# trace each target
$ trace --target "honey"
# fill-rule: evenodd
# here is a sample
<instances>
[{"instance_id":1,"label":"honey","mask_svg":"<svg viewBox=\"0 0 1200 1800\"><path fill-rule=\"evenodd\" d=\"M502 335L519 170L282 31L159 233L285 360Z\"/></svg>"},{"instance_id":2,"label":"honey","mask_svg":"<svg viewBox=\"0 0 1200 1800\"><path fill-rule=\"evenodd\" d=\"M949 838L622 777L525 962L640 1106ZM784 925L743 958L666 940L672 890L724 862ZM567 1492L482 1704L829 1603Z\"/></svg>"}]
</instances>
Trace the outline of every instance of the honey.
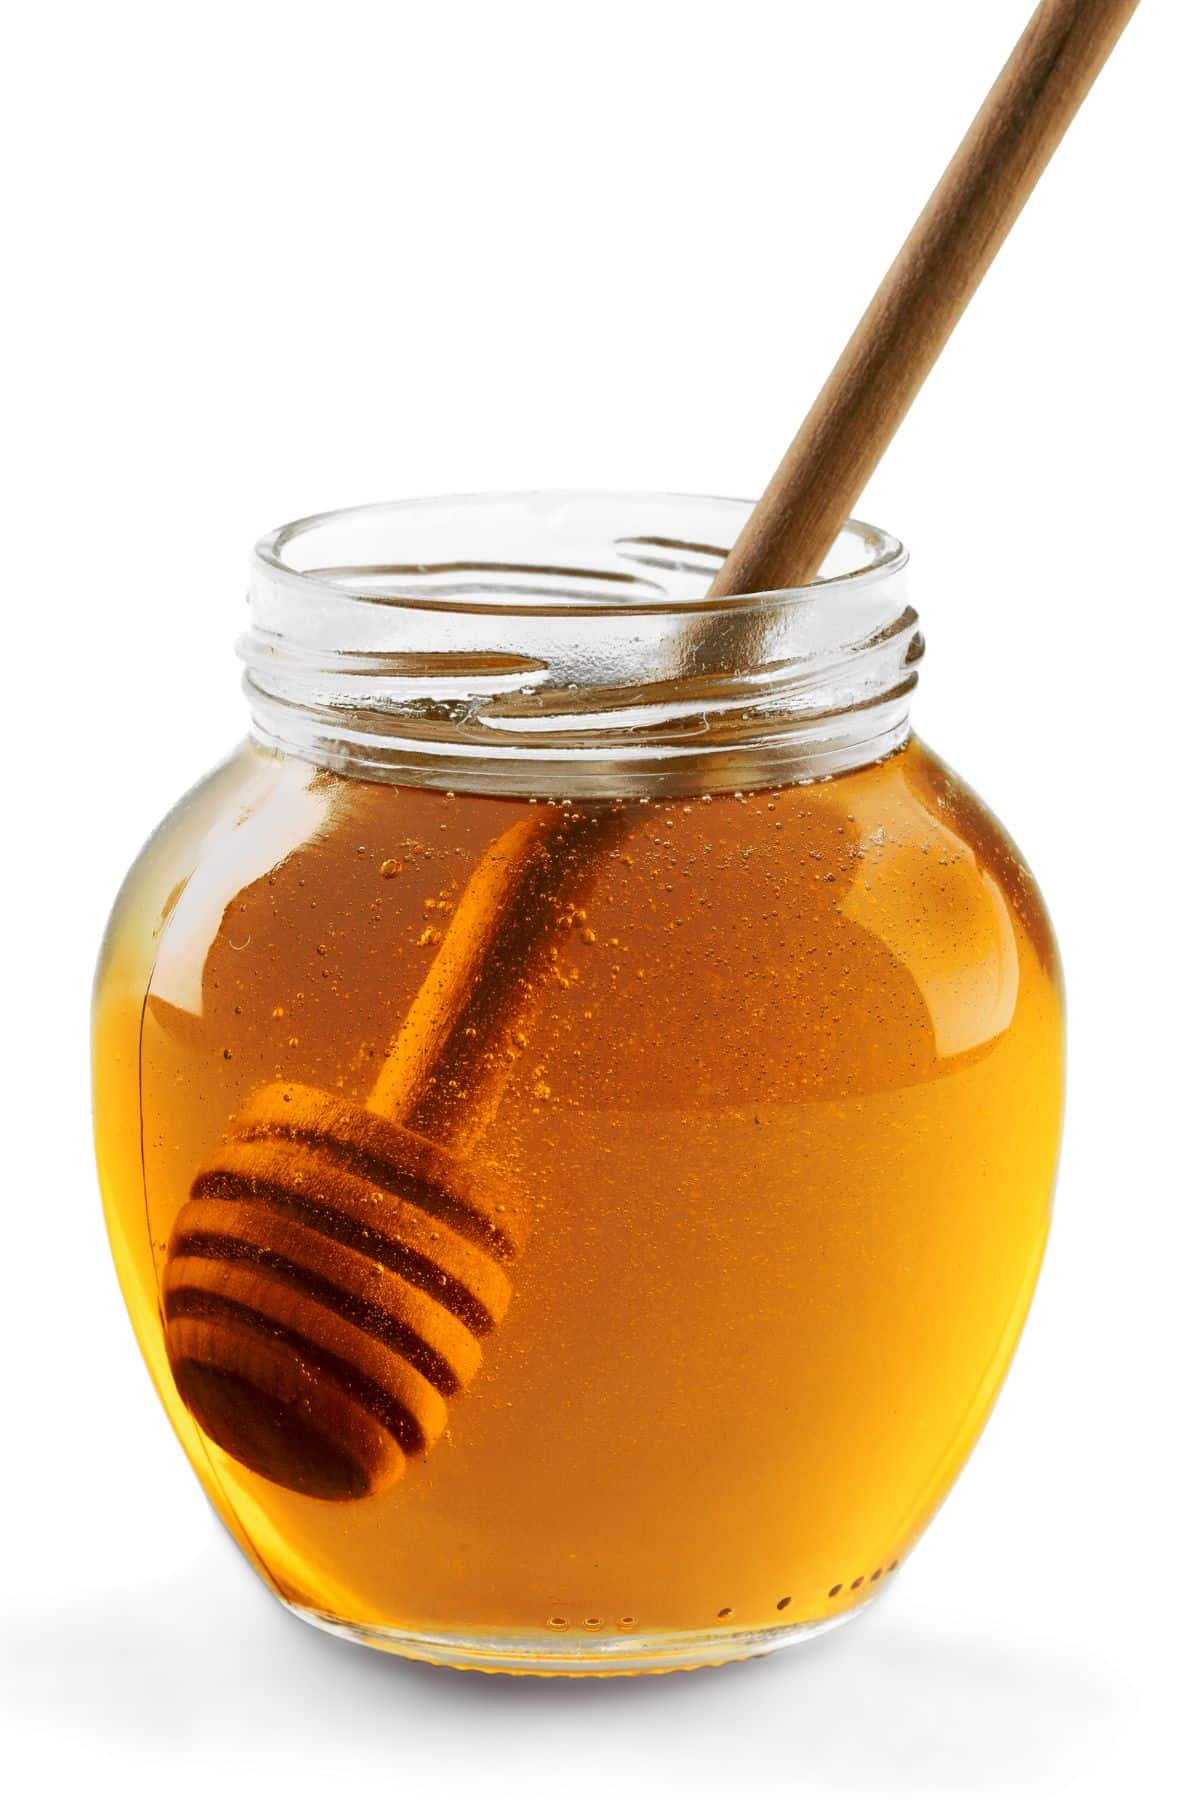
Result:
<instances>
[{"instance_id":1,"label":"honey","mask_svg":"<svg viewBox=\"0 0 1200 1800\"><path fill-rule=\"evenodd\" d=\"M1032 878L990 813L927 749L910 737L889 755L822 780L591 801L454 791L342 774L260 744L247 744L166 822L128 879L102 955L94 1023L98 1157L114 1255L137 1335L166 1410L215 1507L267 1580L289 1604L376 1641L477 1665L518 1650L567 1662L669 1642L742 1648L758 1633L822 1624L883 1589L944 1496L988 1415L1022 1324L1044 1250L1063 1092L1061 991L1053 939ZM358 1118L482 861L527 817L580 819L596 837L555 899L555 933L501 1054L490 1115L461 1158L481 1185L514 1207L509 1237L497 1215L447 1215L441 1176L407 1222L324 1251L294 1207L271 1211L276 1280L306 1322L317 1291L350 1333L376 1335L391 1371L418 1365L440 1409L409 1439L364 1389L376 1478L304 1493L268 1458L233 1454L199 1426L176 1381L203 1304L171 1299L262 1272L229 1223L251 1178L237 1121L312 1094ZM341 1161L348 1196L391 1192L353 1141ZM282 1373L305 1360L303 1328L286 1337L280 1318L259 1336ZM425 1282L420 1320L396 1337L414 1277ZM282 1125L270 1169L289 1167Z\"/></svg>"}]
</instances>

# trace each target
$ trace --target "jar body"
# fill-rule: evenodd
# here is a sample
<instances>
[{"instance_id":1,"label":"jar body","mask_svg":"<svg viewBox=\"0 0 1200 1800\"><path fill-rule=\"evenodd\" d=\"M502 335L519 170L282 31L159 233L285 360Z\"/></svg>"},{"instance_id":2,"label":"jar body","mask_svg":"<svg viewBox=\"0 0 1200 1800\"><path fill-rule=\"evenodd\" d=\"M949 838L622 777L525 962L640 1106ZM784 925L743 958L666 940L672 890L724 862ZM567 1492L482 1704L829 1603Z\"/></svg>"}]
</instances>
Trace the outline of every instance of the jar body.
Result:
<instances>
[{"instance_id":1,"label":"jar body","mask_svg":"<svg viewBox=\"0 0 1200 1800\"><path fill-rule=\"evenodd\" d=\"M883 1588L941 1501L985 1421L1024 1321L1045 1242L1060 1130L1063 1025L1056 951L1040 897L1016 851L982 804L912 738L892 756L826 780L735 792L596 802L622 812L620 831L571 917L497 1109L471 1156L520 1182L530 1198L529 1239L509 1270L512 1304L483 1342L479 1372L448 1401L446 1426L383 1492L337 1501L272 1482L207 1437L180 1399L165 1348L162 1291L172 1234L197 1172L257 1091L290 1081L363 1103L478 861L530 808L526 799L355 779L251 743L181 804L143 853L117 903L98 974L95 1029L98 1154L111 1240L136 1333L169 1416L217 1510L277 1593L298 1609L374 1643L462 1666L601 1672L721 1661L843 1617Z\"/></svg>"}]
</instances>

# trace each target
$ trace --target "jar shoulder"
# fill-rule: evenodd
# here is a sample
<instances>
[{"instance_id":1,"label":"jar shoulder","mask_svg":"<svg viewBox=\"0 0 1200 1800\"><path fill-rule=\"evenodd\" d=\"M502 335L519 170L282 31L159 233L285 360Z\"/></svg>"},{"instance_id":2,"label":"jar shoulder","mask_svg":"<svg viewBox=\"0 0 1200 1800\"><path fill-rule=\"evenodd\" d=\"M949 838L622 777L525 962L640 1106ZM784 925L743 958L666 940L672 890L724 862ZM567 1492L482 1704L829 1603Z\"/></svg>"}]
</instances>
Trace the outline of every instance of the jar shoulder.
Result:
<instances>
[{"instance_id":1,"label":"jar shoulder","mask_svg":"<svg viewBox=\"0 0 1200 1800\"><path fill-rule=\"evenodd\" d=\"M614 1085L608 1066L623 1071L621 1095L696 1081L697 1046L725 1045L726 1053L704 1078L723 1093L778 1086L786 1063L807 1091L855 1088L948 1069L1011 1036L1023 1021L1058 1042L1059 964L1050 921L1028 865L982 799L932 750L913 739L897 755L824 783L631 805L624 834L578 897L543 1008L542 1037L565 1032L561 1080L582 1100ZM330 1079L348 1078L342 1041L352 1024L356 1044L385 1044L420 986L471 874L528 810L528 802L350 779L247 745L186 797L151 838L119 896L100 968L109 993L138 1004L150 993L155 1022L185 1044L203 1027L230 1049L244 1013L223 1014L232 1001L288 1020L301 1000L314 1025L302 1042ZM278 1066L292 1067L293 1027L279 1023Z\"/></svg>"},{"instance_id":2,"label":"jar shoulder","mask_svg":"<svg viewBox=\"0 0 1200 1800\"><path fill-rule=\"evenodd\" d=\"M913 739L904 757L905 781L918 817L924 816L936 822L973 860L978 883L999 893L1013 921L1054 988L1061 993L1062 981L1060 954L1049 911L1031 866L1008 830L977 791L948 762L921 740Z\"/></svg>"},{"instance_id":3,"label":"jar shoulder","mask_svg":"<svg viewBox=\"0 0 1200 1800\"><path fill-rule=\"evenodd\" d=\"M94 977L97 997L121 965L133 963L144 965L187 882L201 864L220 855L220 847L239 819L284 777L285 759L246 740L188 790L152 831L130 865L110 908Z\"/></svg>"}]
</instances>

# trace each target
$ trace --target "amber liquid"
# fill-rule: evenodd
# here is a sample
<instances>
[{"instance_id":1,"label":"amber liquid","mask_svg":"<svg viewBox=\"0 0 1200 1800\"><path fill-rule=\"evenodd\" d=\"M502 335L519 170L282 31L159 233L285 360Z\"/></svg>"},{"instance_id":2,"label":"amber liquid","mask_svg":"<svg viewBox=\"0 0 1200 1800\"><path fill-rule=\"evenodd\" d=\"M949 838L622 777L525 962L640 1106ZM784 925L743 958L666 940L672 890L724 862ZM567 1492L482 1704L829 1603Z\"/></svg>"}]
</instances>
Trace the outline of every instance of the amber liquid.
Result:
<instances>
[{"instance_id":1,"label":"amber liquid","mask_svg":"<svg viewBox=\"0 0 1200 1800\"><path fill-rule=\"evenodd\" d=\"M284 1598L364 1627L521 1640L750 1629L826 1618L880 1589L942 1498L985 1420L1023 1321L1044 1246L1061 1117L1061 1007L1055 952L1039 897L1016 853L985 808L916 743L881 764L816 785L631 805L624 839L606 858L561 948L499 1108L476 1151L530 1193L535 1219L507 1315L485 1343L482 1370L451 1403L449 1428L388 1492L346 1503L314 1500L264 1480L203 1437L177 1397L164 1354L158 1292L172 1226L196 1173L254 1091L281 1076L363 1100L481 852L523 814L527 803L351 781L248 747L169 819L128 880L101 963L96 1027L99 1158L115 1256L142 1347L173 1423L219 1511Z\"/></svg>"}]
</instances>

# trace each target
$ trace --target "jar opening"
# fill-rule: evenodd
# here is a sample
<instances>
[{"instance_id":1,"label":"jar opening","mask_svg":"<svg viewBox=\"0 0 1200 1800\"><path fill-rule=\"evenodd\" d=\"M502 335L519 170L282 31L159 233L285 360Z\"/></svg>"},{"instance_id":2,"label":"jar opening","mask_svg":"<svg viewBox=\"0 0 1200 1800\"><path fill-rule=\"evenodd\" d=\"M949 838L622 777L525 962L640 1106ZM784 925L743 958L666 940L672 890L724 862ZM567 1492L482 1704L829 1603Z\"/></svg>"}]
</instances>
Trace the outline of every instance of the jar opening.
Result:
<instances>
[{"instance_id":1,"label":"jar opening","mask_svg":"<svg viewBox=\"0 0 1200 1800\"><path fill-rule=\"evenodd\" d=\"M921 640L902 588L906 553L894 537L850 520L816 581L799 588L710 601L707 588L750 510L750 502L673 495L536 493L454 497L357 508L296 520L256 547L250 592L251 628L240 644L257 737L273 746L375 780L549 797L598 797L730 789L821 778L887 755L904 741Z\"/></svg>"}]
</instances>

